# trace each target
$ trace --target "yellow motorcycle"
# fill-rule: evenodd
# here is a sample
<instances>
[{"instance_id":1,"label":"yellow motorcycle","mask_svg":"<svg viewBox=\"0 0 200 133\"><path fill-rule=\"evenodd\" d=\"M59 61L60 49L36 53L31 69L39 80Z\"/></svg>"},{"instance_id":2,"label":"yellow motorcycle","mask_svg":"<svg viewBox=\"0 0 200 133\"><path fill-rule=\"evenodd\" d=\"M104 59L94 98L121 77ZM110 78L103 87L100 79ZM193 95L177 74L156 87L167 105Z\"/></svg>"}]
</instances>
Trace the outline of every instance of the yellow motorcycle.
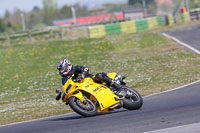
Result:
<instances>
[{"instance_id":1,"label":"yellow motorcycle","mask_svg":"<svg viewBox=\"0 0 200 133\"><path fill-rule=\"evenodd\" d=\"M87 117L94 116L98 113L113 111L114 109L118 109L122 107L129 110L134 110L139 109L141 108L143 104L143 100L140 94L135 90L127 86L126 85L124 81L123 81L125 77L118 75L115 73L108 73L107 76L111 78L116 82L121 85L121 89L117 90L114 88L105 84L99 84L94 82L92 78L88 77L85 78L79 82L76 82L76 80L73 76L67 80L63 87L63 91L62 100L64 102L70 106L72 110L81 115ZM60 95L61 97L61 92L57 90L58 96Z\"/></svg>"}]
</instances>

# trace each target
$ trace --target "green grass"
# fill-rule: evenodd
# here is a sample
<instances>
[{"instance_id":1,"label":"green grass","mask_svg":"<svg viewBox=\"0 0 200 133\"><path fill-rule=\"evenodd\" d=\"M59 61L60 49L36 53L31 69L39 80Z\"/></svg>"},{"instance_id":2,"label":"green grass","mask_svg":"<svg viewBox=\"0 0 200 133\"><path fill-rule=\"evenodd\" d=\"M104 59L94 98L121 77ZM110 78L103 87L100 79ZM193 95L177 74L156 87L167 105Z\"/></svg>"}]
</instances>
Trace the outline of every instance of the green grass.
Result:
<instances>
[{"instance_id":1,"label":"green grass","mask_svg":"<svg viewBox=\"0 0 200 133\"><path fill-rule=\"evenodd\" d=\"M66 113L71 111L68 106L64 106L64 103L55 101L55 89L61 88L61 79L56 70L56 65L59 60L65 58L69 59L74 65L85 65L89 67L91 73L103 72L116 72L127 77L126 81L129 86L133 87L140 92L143 96L173 88L196 80L200 79L200 57L197 55L180 47L173 42L154 32L142 32L142 33L127 35L113 35L105 38L88 40L64 41L58 41L39 43L32 45L21 43L12 44L11 46L0 46L0 67L1 65L0 74L0 124L4 124L54 115Z\"/></svg>"}]
</instances>

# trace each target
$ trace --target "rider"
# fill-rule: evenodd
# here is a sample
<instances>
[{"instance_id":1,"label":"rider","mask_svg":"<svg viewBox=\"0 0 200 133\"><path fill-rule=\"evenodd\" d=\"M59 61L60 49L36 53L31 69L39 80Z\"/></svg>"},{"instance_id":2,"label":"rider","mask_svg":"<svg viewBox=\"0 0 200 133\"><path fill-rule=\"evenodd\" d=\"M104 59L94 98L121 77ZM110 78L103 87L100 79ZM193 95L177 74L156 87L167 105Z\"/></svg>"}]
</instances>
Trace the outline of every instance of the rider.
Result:
<instances>
[{"instance_id":1,"label":"rider","mask_svg":"<svg viewBox=\"0 0 200 133\"><path fill-rule=\"evenodd\" d=\"M90 77L93 78L94 81L98 83L102 83L104 82L108 85L113 87L118 90L120 89L120 85L115 82L110 78L108 77L106 73L102 72L103 73L98 73L93 76L92 74L89 74L89 69L87 67L81 66L73 66L70 62L70 61L66 59L64 59L60 60L57 64L57 68L61 77L62 77L62 85L64 85L67 80L73 75L74 75L74 80L75 78L77 82L79 82L86 77ZM61 98L56 99L58 100Z\"/></svg>"}]
</instances>

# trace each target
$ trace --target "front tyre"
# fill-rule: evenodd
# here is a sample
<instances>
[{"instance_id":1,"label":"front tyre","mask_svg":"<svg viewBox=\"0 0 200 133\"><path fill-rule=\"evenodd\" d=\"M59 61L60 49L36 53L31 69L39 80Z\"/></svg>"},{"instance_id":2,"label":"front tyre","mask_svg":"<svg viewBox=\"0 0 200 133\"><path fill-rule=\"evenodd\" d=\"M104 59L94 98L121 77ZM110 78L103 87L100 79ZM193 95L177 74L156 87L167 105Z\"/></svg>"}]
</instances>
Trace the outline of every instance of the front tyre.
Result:
<instances>
[{"instance_id":1,"label":"front tyre","mask_svg":"<svg viewBox=\"0 0 200 133\"><path fill-rule=\"evenodd\" d=\"M90 100L89 99L85 99L84 103L83 103L76 97L73 96L69 98L68 102L71 108L77 113L83 116L89 117L93 116L97 114L97 108L95 104Z\"/></svg>"},{"instance_id":2,"label":"front tyre","mask_svg":"<svg viewBox=\"0 0 200 133\"><path fill-rule=\"evenodd\" d=\"M127 96L123 99L122 98L123 102L123 107L129 110L134 110L139 109L141 108L143 104L143 100L140 94L135 90L127 86L123 86L122 88L127 92Z\"/></svg>"}]
</instances>

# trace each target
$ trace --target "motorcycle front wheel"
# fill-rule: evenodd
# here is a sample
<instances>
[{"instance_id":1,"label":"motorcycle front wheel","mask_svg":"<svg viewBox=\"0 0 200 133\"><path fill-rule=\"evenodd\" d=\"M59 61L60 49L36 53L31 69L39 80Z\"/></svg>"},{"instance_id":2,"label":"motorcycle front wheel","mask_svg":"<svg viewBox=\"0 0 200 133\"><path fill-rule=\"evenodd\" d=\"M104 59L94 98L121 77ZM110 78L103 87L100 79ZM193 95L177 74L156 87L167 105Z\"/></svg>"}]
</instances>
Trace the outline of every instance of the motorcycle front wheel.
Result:
<instances>
[{"instance_id":1,"label":"motorcycle front wheel","mask_svg":"<svg viewBox=\"0 0 200 133\"><path fill-rule=\"evenodd\" d=\"M140 94L135 90L127 86L123 86L122 88L127 92L127 96L123 99L122 98L123 103L123 107L129 110L134 110L139 109L141 108L143 104L143 100Z\"/></svg>"},{"instance_id":2,"label":"motorcycle front wheel","mask_svg":"<svg viewBox=\"0 0 200 133\"><path fill-rule=\"evenodd\" d=\"M89 99L85 99L85 100L86 101L82 102L76 97L73 96L69 98L68 102L70 107L77 113L83 116L89 117L93 116L97 114L97 108L95 104L90 100Z\"/></svg>"}]
</instances>

